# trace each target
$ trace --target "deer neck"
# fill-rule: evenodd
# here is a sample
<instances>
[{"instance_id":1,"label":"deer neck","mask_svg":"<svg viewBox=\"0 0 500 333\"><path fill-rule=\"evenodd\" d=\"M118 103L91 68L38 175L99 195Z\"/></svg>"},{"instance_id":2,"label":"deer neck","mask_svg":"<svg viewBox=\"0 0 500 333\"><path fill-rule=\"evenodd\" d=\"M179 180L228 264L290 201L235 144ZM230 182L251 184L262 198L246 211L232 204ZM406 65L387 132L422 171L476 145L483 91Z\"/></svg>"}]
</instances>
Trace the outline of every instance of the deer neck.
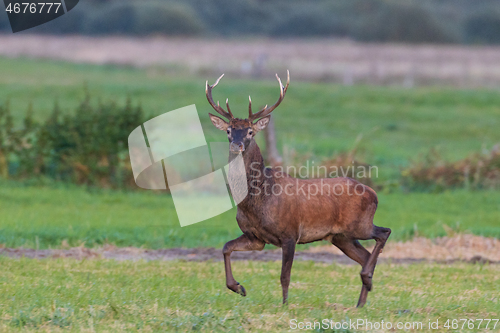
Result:
<instances>
[{"instance_id":1,"label":"deer neck","mask_svg":"<svg viewBox=\"0 0 500 333\"><path fill-rule=\"evenodd\" d=\"M252 140L248 147L243 153L243 160L245 167L248 192L247 197L237 206L239 207L254 206L256 202L261 202L265 197L263 189L265 183L271 183L273 180L270 174L270 170L265 168L264 160L260 150L255 140ZM230 154L229 161L235 158L237 155Z\"/></svg>"}]
</instances>

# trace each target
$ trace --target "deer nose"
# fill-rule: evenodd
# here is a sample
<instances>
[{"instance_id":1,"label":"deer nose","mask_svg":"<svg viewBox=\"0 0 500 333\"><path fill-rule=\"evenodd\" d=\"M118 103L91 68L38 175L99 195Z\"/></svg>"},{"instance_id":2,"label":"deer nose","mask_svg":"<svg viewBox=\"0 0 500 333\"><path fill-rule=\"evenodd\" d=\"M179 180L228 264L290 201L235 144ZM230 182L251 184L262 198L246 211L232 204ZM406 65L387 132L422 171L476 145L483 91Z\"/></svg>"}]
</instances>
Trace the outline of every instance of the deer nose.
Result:
<instances>
[{"instance_id":1,"label":"deer nose","mask_svg":"<svg viewBox=\"0 0 500 333\"><path fill-rule=\"evenodd\" d=\"M230 147L230 151L235 152L243 152L245 149L244 144L241 142L231 142Z\"/></svg>"}]
</instances>

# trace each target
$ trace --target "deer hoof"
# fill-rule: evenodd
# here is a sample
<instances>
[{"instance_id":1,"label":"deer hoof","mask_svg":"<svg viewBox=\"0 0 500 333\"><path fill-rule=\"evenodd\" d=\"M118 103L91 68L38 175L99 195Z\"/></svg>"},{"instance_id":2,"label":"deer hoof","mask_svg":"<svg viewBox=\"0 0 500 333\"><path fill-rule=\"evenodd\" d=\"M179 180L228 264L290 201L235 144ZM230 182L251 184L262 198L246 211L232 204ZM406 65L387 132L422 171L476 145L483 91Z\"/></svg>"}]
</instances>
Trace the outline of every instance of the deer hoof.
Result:
<instances>
[{"instance_id":1,"label":"deer hoof","mask_svg":"<svg viewBox=\"0 0 500 333\"><path fill-rule=\"evenodd\" d=\"M240 294L242 296L246 296L246 291L244 287L237 282L236 283L235 285L227 285L228 289L229 289L234 292Z\"/></svg>"},{"instance_id":2,"label":"deer hoof","mask_svg":"<svg viewBox=\"0 0 500 333\"><path fill-rule=\"evenodd\" d=\"M237 288L237 290L235 292L245 297L246 295L246 291L244 287L238 283Z\"/></svg>"}]
</instances>

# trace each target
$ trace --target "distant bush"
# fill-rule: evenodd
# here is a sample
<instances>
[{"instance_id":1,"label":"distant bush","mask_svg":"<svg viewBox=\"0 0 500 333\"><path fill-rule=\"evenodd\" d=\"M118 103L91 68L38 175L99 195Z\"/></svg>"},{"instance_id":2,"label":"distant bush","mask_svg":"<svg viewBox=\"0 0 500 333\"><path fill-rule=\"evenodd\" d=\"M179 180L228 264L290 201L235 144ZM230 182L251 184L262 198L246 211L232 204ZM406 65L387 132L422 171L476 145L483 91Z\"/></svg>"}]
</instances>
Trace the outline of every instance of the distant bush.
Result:
<instances>
[{"instance_id":1,"label":"distant bush","mask_svg":"<svg viewBox=\"0 0 500 333\"><path fill-rule=\"evenodd\" d=\"M135 33L143 35L159 32L163 32L170 35L197 35L203 32L204 28L201 19L198 18L196 13L188 6L178 3L167 4L160 2L144 2L137 10L137 19L135 27Z\"/></svg>"},{"instance_id":2,"label":"distant bush","mask_svg":"<svg viewBox=\"0 0 500 333\"><path fill-rule=\"evenodd\" d=\"M251 35L265 35L268 29L276 19L277 16L282 16L285 12L280 1L241 0L237 1L231 0L186 0L184 4L189 4L199 15L203 19L209 30L208 33L224 36Z\"/></svg>"},{"instance_id":3,"label":"distant bush","mask_svg":"<svg viewBox=\"0 0 500 333\"><path fill-rule=\"evenodd\" d=\"M468 41L472 43L495 44L500 44L500 14L492 12L494 13L485 13L479 14L468 19L465 24L465 31Z\"/></svg>"},{"instance_id":4,"label":"distant bush","mask_svg":"<svg viewBox=\"0 0 500 333\"><path fill-rule=\"evenodd\" d=\"M129 133L144 121L141 107L134 107L129 100L124 106L119 106L114 102L103 103L93 106L90 102L90 97L86 96L79 106L74 114L61 115L57 104L51 116L43 123L35 123L32 118L32 110L28 110L22 129L13 130L12 119L8 106L1 106L0 111L0 174L3 178L28 179L42 177L74 183L107 188L123 188L133 184L133 179L128 152L127 140Z\"/></svg>"},{"instance_id":5,"label":"distant bush","mask_svg":"<svg viewBox=\"0 0 500 333\"><path fill-rule=\"evenodd\" d=\"M347 36L349 31L348 25L334 13L328 10L328 6L312 6L308 5L297 5L286 15L280 16L269 30L269 35L274 36L300 37L323 36Z\"/></svg>"},{"instance_id":6,"label":"distant bush","mask_svg":"<svg viewBox=\"0 0 500 333\"><path fill-rule=\"evenodd\" d=\"M426 43L447 43L456 42L460 39L446 28L447 27L435 17L433 13L421 6L410 3L383 3L380 7L368 14L364 19L359 21L353 32L354 37L359 40L366 41L391 42Z\"/></svg>"},{"instance_id":7,"label":"distant bush","mask_svg":"<svg viewBox=\"0 0 500 333\"><path fill-rule=\"evenodd\" d=\"M374 188L376 187L374 180L378 175L378 169L363 162L356 158L356 151L355 149L348 152L342 152L331 158L323 161L318 168L319 171L323 167L337 177L349 177L357 180L364 184ZM320 174L318 178L325 177Z\"/></svg>"},{"instance_id":8,"label":"distant bush","mask_svg":"<svg viewBox=\"0 0 500 333\"><path fill-rule=\"evenodd\" d=\"M0 176L3 178L8 178L9 173L9 169L8 160L10 156L14 151L16 149L17 143L14 137L14 128L13 119L11 115L8 103L4 105L0 105Z\"/></svg>"},{"instance_id":9,"label":"distant bush","mask_svg":"<svg viewBox=\"0 0 500 333\"><path fill-rule=\"evenodd\" d=\"M200 34L204 29L202 22L190 7L179 3L171 3L156 1L146 1L142 2L134 1L124 1L122 2L111 2L90 13L85 21L85 31L91 34L119 34L142 35L156 33L160 33L168 35L184 35L184 36Z\"/></svg>"},{"instance_id":10,"label":"distant bush","mask_svg":"<svg viewBox=\"0 0 500 333\"><path fill-rule=\"evenodd\" d=\"M445 161L436 150L432 150L422 161L415 162L409 167L402 172L403 179L402 184L409 189L437 191L454 188L481 189L500 189L500 145L497 145L489 151L481 154L475 154L465 159L454 162Z\"/></svg>"},{"instance_id":11,"label":"distant bush","mask_svg":"<svg viewBox=\"0 0 500 333\"><path fill-rule=\"evenodd\" d=\"M284 149L287 151L284 154L285 165L280 168L291 176L298 178L324 178L347 177L357 180L364 184L377 189L381 189L383 184L377 183L378 172L378 168L363 162L359 152L359 147L363 136L359 135L356 140L354 146L351 150L338 152L332 156L323 159L315 165L314 160L310 161L310 155L306 154L302 155L293 150Z\"/></svg>"},{"instance_id":12,"label":"distant bush","mask_svg":"<svg viewBox=\"0 0 500 333\"><path fill-rule=\"evenodd\" d=\"M6 12L2 10L0 12L0 30L11 30L9 20Z\"/></svg>"}]
</instances>

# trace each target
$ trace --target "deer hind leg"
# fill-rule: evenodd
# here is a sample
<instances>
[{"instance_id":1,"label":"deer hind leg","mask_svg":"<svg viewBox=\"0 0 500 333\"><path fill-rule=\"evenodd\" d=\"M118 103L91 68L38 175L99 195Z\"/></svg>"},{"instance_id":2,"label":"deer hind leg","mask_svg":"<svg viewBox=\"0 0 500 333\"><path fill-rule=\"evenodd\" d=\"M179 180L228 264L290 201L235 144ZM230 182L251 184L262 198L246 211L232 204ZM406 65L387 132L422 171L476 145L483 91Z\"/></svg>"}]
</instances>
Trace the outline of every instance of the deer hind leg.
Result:
<instances>
[{"instance_id":1,"label":"deer hind leg","mask_svg":"<svg viewBox=\"0 0 500 333\"><path fill-rule=\"evenodd\" d=\"M357 240L350 239L345 237L335 237L332 239L332 243L351 259L357 262L362 266L362 270L366 267L368 262L371 255ZM367 296L368 292L371 288L371 286L366 285L362 279L363 283L360 298L358 302L358 307L363 306L366 301Z\"/></svg>"},{"instance_id":2,"label":"deer hind leg","mask_svg":"<svg viewBox=\"0 0 500 333\"><path fill-rule=\"evenodd\" d=\"M245 288L236 281L233 276L231 267L230 254L234 251L250 251L255 250L259 251L263 249L265 245L265 243L253 237L244 234L237 238L226 243L223 249L224 263L225 265L226 283L227 288L243 296L246 296Z\"/></svg>"},{"instance_id":3,"label":"deer hind leg","mask_svg":"<svg viewBox=\"0 0 500 333\"><path fill-rule=\"evenodd\" d=\"M357 307L362 307L366 302L367 294L372 288L372 280L374 272L378 257L382 250L387 240L391 233L391 229L375 226L374 225L372 233L372 239L375 239L376 244L366 263L363 267L361 273L360 273L363 284L363 286L360 297L358 302Z\"/></svg>"}]
</instances>

